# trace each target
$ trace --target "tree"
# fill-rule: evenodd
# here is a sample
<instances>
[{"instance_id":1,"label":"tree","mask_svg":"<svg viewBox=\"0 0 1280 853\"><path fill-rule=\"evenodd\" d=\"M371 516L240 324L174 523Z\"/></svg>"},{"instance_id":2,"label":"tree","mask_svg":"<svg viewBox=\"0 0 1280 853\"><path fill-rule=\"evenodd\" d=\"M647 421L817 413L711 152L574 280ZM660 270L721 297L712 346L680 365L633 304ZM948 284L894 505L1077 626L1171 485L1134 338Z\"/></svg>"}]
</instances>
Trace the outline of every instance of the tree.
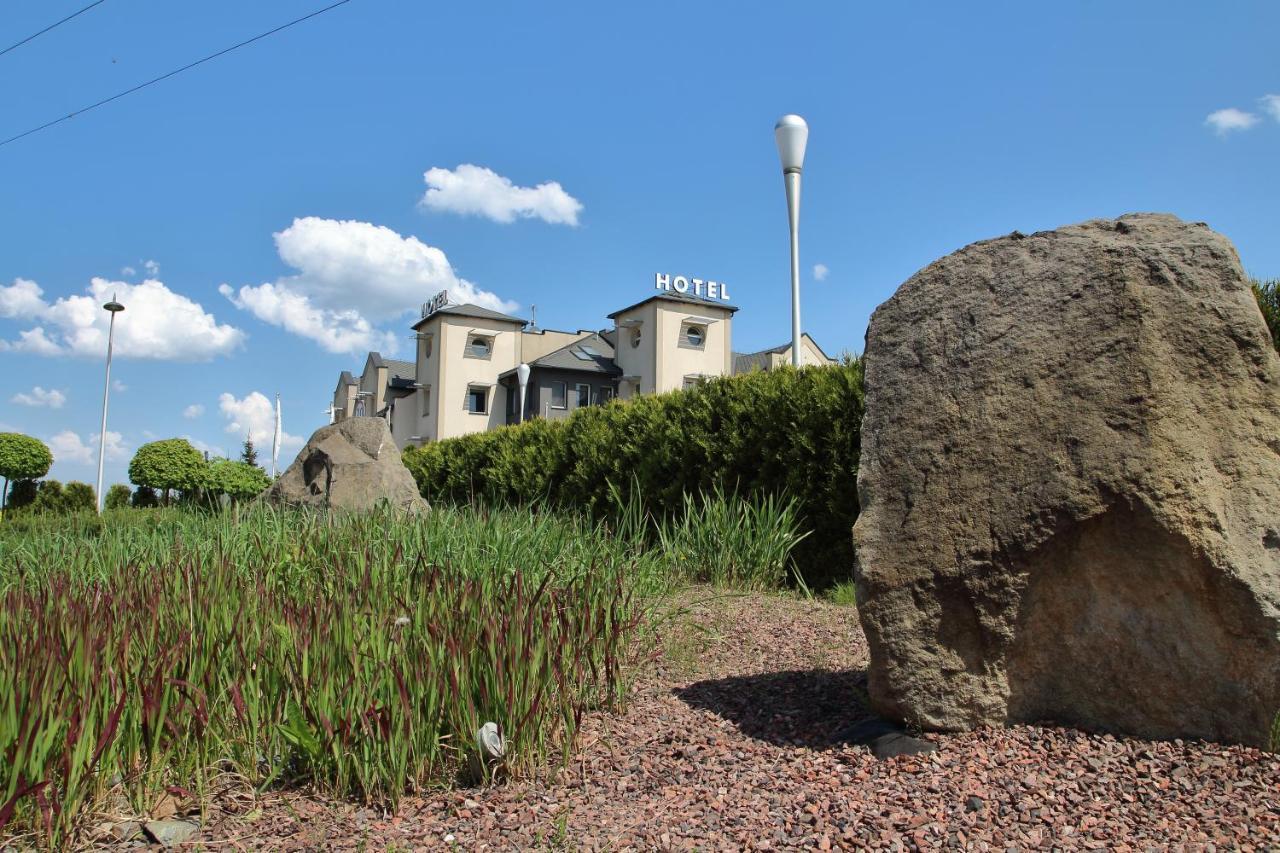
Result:
<instances>
[{"instance_id":1,"label":"tree","mask_svg":"<svg viewBox=\"0 0 1280 853\"><path fill-rule=\"evenodd\" d=\"M202 454L184 439L176 438L146 443L140 447L131 461L128 470L130 480L135 484L163 491L166 505L169 501L169 491L174 490L189 492L205 487L208 466Z\"/></svg>"},{"instance_id":2,"label":"tree","mask_svg":"<svg viewBox=\"0 0 1280 853\"><path fill-rule=\"evenodd\" d=\"M53 457L48 447L38 439L18 433L0 433L0 477L4 477L4 488L0 496L0 510L7 506L7 498L10 480L36 479L45 475L53 462Z\"/></svg>"},{"instance_id":3,"label":"tree","mask_svg":"<svg viewBox=\"0 0 1280 853\"><path fill-rule=\"evenodd\" d=\"M109 488L105 498L105 509L118 509L128 507L130 503L131 493L130 489L126 484L116 483Z\"/></svg>"},{"instance_id":4,"label":"tree","mask_svg":"<svg viewBox=\"0 0 1280 853\"><path fill-rule=\"evenodd\" d=\"M1273 346L1280 353L1280 279L1265 281L1254 279L1251 283L1255 297L1272 338Z\"/></svg>"},{"instance_id":5,"label":"tree","mask_svg":"<svg viewBox=\"0 0 1280 853\"><path fill-rule=\"evenodd\" d=\"M269 487L270 481L266 474L260 467L245 461L224 460L215 460L210 466L207 489L214 495L225 494L235 501L253 498Z\"/></svg>"},{"instance_id":6,"label":"tree","mask_svg":"<svg viewBox=\"0 0 1280 853\"><path fill-rule=\"evenodd\" d=\"M243 445L240 461L251 466L258 467L257 456L257 450L251 438L251 436L247 435Z\"/></svg>"}]
</instances>

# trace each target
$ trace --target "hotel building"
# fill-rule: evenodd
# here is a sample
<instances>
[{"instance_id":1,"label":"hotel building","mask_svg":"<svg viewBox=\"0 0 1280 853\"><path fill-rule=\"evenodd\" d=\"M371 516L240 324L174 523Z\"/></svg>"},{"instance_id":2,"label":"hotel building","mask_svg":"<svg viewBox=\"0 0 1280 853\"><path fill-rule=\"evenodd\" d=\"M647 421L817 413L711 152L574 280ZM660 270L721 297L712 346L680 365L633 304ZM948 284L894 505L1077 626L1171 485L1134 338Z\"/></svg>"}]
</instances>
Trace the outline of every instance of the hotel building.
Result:
<instances>
[{"instance_id":1,"label":"hotel building","mask_svg":"<svg viewBox=\"0 0 1280 853\"><path fill-rule=\"evenodd\" d=\"M450 305L444 292L425 305L413 329L416 334L415 362L385 359L378 353L369 353L359 378L344 370L334 391L332 419L372 415L386 419L399 448L482 431L538 417L552 419L566 418L578 408L648 393L660 393L689 387L707 379L790 364L791 344L749 354L732 351L732 319L738 309L727 302L727 288L717 283L677 276L657 275L655 295L608 315L613 326L599 330L558 331L534 328L525 320L471 304ZM807 333L802 339L801 363L808 366L833 363ZM519 365L529 365L523 415L520 410Z\"/></svg>"}]
</instances>

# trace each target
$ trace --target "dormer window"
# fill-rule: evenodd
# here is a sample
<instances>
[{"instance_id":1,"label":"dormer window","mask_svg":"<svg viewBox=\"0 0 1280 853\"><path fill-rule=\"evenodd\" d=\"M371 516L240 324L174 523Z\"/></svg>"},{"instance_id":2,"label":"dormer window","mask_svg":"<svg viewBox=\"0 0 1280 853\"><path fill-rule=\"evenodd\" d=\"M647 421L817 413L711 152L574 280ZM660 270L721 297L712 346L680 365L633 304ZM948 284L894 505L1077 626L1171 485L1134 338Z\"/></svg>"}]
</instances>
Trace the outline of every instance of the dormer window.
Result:
<instances>
[{"instance_id":1,"label":"dormer window","mask_svg":"<svg viewBox=\"0 0 1280 853\"><path fill-rule=\"evenodd\" d=\"M631 332L631 345L634 349L639 347L642 339L642 330L640 326L635 326Z\"/></svg>"},{"instance_id":2,"label":"dormer window","mask_svg":"<svg viewBox=\"0 0 1280 853\"><path fill-rule=\"evenodd\" d=\"M465 351L465 355L472 358L487 359L491 358L493 349L493 337L491 336L476 334L469 334L467 340Z\"/></svg>"}]
</instances>

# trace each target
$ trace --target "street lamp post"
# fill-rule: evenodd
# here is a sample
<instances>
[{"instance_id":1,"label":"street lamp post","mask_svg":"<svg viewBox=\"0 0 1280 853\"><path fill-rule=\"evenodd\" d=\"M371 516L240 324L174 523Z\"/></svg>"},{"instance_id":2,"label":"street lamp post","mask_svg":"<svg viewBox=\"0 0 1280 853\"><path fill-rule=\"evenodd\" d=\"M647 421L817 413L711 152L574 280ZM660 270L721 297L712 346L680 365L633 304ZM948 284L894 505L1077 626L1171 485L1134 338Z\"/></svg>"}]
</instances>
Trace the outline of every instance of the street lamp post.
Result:
<instances>
[{"instance_id":1,"label":"street lamp post","mask_svg":"<svg viewBox=\"0 0 1280 853\"><path fill-rule=\"evenodd\" d=\"M789 114L779 119L775 126L775 139L783 169L790 230L792 318L792 365L798 368L800 364L801 326L800 319L798 228L802 169L808 133L808 127L804 119L797 115Z\"/></svg>"},{"instance_id":2,"label":"street lamp post","mask_svg":"<svg viewBox=\"0 0 1280 853\"><path fill-rule=\"evenodd\" d=\"M124 310L124 306L118 302L113 294L112 300L104 304L103 308L110 313L108 342L104 388L104 395L100 436L99 462L97 476L96 503L100 515L104 507L103 488L103 480L107 418L110 384L110 379L113 345L114 325L116 314Z\"/></svg>"},{"instance_id":3,"label":"street lamp post","mask_svg":"<svg viewBox=\"0 0 1280 853\"><path fill-rule=\"evenodd\" d=\"M527 385L531 370L527 363L521 363L516 369L519 386L519 414L518 423L523 423L525 412L525 402Z\"/></svg>"}]
</instances>

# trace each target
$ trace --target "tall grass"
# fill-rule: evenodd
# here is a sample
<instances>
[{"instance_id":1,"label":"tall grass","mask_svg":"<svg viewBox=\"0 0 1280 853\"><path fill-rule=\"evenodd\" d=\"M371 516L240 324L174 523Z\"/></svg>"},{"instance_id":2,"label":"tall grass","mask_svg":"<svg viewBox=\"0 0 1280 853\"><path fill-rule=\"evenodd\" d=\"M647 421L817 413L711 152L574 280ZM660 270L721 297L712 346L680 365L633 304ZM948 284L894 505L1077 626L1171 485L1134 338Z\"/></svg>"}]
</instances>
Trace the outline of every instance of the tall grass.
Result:
<instances>
[{"instance_id":1,"label":"tall grass","mask_svg":"<svg viewBox=\"0 0 1280 853\"><path fill-rule=\"evenodd\" d=\"M734 500L718 487L699 496L685 494L683 512L657 522L656 527L664 559L686 579L710 583L718 586L752 590L776 589L787 583L792 549L809 534L799 531L797 502L772 495L759 496L750 500Z\"/></svg>"},{"instance_id":2,"label":"tall grass","mask_svg":"<svg viewBox=\"0 0 1280 853\"><path fill-rule=\"evenodd\" d=\"M338 519L257 509L236 517L167 514L80 530L6 533L0 556L0 831L33 833L43 845L58 846L73 833L87 806L112 790L142 814L168 789L204 796L213 777L230 773L259 788L281 781L308 781L323 791L392 806L405 792L452 783L475 749L474 733L485 721L497 721L507 743L505 764L489 772L526 772L570 748L583 710L615 700L623 683L623 664L641 619L642 601L663 583L653 575L657 562L634 542L577 520L525 511L443 510L419 520L384 512Z\"/></svg>"},{"instance_id":3,"label":"tall grass","mask_svg":"<svg viewBox=\"0 0 1280 853\"><path fill-rule=\"evenodd\" d=\"M404 794L453 783L477 765L475 732L487 721L497 722L507 745L502 763L481 767L485 775L531 773L568 754L584 711L615 703L625 692L629 661L638 651L649 606L674 584L691 579L754 589L781 585L800 534L793 503L769 497L743 502L719 492L686 500L684 513L655 521L640 504L613 493L620 506L607 523L526 508L441 507L417 517L386 511L337 517L256 507L219 514L174 510L123 510L103 516L32 518L0 525L0 833L20 833L47 847L65 845L97 804L121 797L133 814L144 814L168 791L208 802L216 780L231 778L256 788L305 782L324 792L393 807Z\"/></svg>"}]
</instances>

